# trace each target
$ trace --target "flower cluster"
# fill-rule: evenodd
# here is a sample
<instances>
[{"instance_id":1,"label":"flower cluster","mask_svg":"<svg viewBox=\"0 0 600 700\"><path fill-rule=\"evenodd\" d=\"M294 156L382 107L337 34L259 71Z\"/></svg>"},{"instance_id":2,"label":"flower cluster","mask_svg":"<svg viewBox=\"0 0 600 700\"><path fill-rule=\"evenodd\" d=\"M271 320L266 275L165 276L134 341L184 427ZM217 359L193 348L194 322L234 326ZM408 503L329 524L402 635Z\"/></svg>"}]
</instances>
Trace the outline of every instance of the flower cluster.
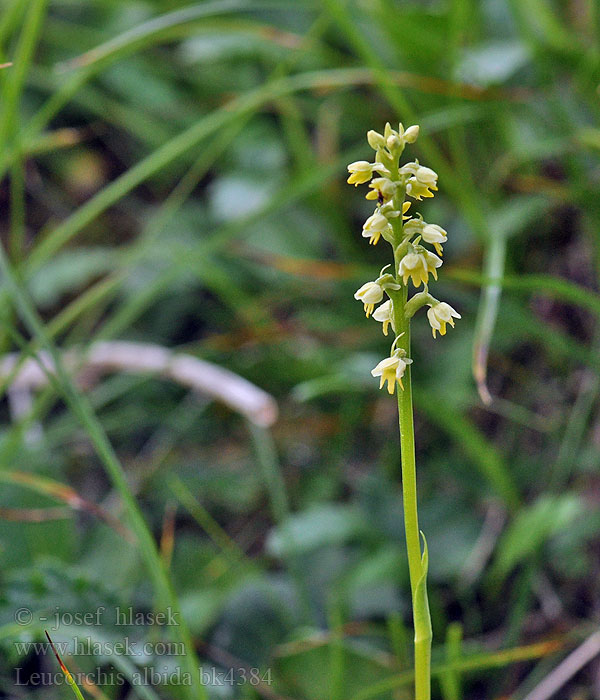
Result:
<instances>
[{"instance_id":1,"label":"flower cluster","mask_svg":"<svg viewBox=\"0 0 600 700\"><path fill-rule=\"evenodd\" d=\"M375 211L364 223L362 234L374 246L383 238L391 245L394 253L394 274L383 269L377 279L360 287L354 296L363 303L366 315L382 323L382 331L387 337L389 326L393 329L395 337L389 356L380 362L372 371L372 375L380 378L380 389L387 382L389 392L393 393L397 384L403 389L402 377L412 360L407 357L406 349L397 346L409 320L422 306L428 306L427 316L434 339L437 332L445 336L447 324L454 327L454 319L461 316L450 305L433 297L428 290L429 275L437 280L437 270L442 265L443 245L447 240L447 232L437 224L427 223L420 214L408 215L411 203L406 196L418 201L432 197L437 190L437 174L431 169L420 164L417 160L400 165L399 161L406 145L414 143L420 134L417 124L405 130L401 123L396 131L387 122L383 134L373 131L367 132L367 141L375 153L374 162L358 161L350 164L348 183L356 185L369 183L366 199L376 201ZM408 299L409 279L416 289L423 285L423 289ZM432 246L435 252L425 246Z\"/></svg>"}]
</instances>

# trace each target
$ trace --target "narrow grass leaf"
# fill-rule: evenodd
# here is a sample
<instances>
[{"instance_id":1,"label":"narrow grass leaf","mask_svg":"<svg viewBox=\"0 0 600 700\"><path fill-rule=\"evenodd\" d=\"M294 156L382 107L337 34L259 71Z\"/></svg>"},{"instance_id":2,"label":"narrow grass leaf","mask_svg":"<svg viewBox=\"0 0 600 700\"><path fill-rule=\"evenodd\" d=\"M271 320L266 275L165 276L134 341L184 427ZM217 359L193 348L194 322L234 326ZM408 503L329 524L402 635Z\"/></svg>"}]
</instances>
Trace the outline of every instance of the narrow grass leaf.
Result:
<instances>
[{"instance_id":1,"label":"narrow grass leaf","mask_svg":"<svg viewBox=\"0 0 600 700\"><path fill-rule=\"evenodd\" d=\"M83 696L71 674L63 662L54 644L47 631L44 632L46 636L59 665L63 673L68 684L75 696L79 700L84 700Z\"/></svg>"}]
</instances>

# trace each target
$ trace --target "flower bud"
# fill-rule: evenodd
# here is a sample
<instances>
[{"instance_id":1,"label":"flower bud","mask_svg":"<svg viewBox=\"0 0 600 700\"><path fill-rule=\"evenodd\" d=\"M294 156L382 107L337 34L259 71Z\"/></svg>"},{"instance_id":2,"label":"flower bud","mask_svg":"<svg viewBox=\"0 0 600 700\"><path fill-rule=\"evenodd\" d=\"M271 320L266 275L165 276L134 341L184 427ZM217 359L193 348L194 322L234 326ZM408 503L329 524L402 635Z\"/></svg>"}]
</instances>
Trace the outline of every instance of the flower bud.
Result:
<instances>
[{"instance_id":1,"label":"flower bud","mask_svg":"<svg viewBox=\"0 0 600 700\"><path fill-rule=\"evenodd\" d=\"M402 141L397 134L394 133L388 137L386 141L386 145L389 151L392 152L398 148L404 146Z\"/></svg>"},{"instance_id":2,"label":"flower bud","mask_svg":"<svg viewBox=\"0 0 600 700\"><path fill-rule=\"evenodd\" d=\"M382 148L384 148L386 144L385 139L381 134L373 130L367 131L367 140L370 146L375 150Z\"/></svg>"},{"instance_id":3,"label":"flower bud","mask_svg":"<svg viewBox=\"0 0 600 700\"><path fill-rule=\"evenodd\" d=\"M419 133L419 125L412 125L404 132L403 136L404 142L412 144L417 140Z\"/></svg>"}]
</instances>

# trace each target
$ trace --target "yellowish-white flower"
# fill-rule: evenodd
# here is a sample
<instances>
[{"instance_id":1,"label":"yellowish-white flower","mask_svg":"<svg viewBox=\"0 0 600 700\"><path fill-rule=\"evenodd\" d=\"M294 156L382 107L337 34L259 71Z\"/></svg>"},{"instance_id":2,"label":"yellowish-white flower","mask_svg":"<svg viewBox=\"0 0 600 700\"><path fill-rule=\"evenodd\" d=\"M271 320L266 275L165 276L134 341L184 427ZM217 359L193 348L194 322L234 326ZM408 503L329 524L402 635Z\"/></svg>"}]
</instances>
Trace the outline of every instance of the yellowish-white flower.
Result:
<instances>
[{"instance_id":1,"label":"yellowish-white flower","mask_svg":"<svg viewBox=\"0 0 600 700\"><path fill-rule=\"evenodd\" d=\"M405 223L403 228L403 232L405 236L411 238L417 235L421 235L424 227L425 223L418 214L419 218L411 218Z\"/></svg>"},{"instance_id":2,"label":"yellowish-white flower","mask_svg":"<svg viewBox=\"0 0 600 700\"><path fill-rule=\"evenodd\" d=\"M380 202L380 204L390 201L393 197L396 191L397 184L384 177L379 178L374 178L369 184L370 191L366 194L366 199L371 200L376 200Z\"/></svg>"},{"instance_id":3,"label":"yellowish-white flower","mask_svg":"<svg viewBox=\"0 0 600 700\"><path fill-rule=\"evenodd\" d=\"M362 286L354 293L354 298L363 302L366 317L368 318L373 311L375 304L378 304L383 299L384 289L376 282L368 282Z\"/></svg>"},{"instance_id":4,"label":"yellowish-white flower","mask_svg":"<svg viewBox=\"0 0 600 700\"><path fill-rule=\"evenodd\" d=\"M406 186L406 194L420 201L424 198L430 198L434 196L433 191L437 191L437 186L429 186L419 182L414 178L410 178Z\"/></svg>"},{"instance_id":5,"label":"yellowish-white flower","mask_svg":"<svg viewBox=\"0 0 600 700\"><path fill-rule=\"evenodd\" d=\"M348 165L347 168L350 174L349 178L347 180L348 184L354 184L355 186L369 181L372 177L373 169L372 164L367 161L357 161Z\"/></svg>"},{"instance_id":6,"label":"yellowish-white flower","mask_svg":"<svg viewBox=\"0 0 600 700\"><path fill-rule=\"evenodd\" d=\"M453 319L456 318L460 319L461 316L455 309L445 302L440 302L428 308L427 315L432 331L433 337L436 338L436 331L439 331L440 335L446 335L446 324L450 324L453 328L455 324Z\"/></svg>"},{"instance_id":7,"label":"yellowish-white flower","mask_svg":"<svg viewBox=\"0 0 600 700\"><path fill-rule=\"evenodd\" d=\"M397 382L403 390L404 388L402 381L407 365L413 362L411 359L402 356L404 351L398 350L389 357L379 362L375 368L371 372L372 376L376 377L380 377L380 384L379 388L382 388L387 381L388 387L388 392L393 395Z\"/></svg>"},{"instance_id":8,"label":"yellowish-white flower","mask_svg":"<svg viewBox=\"0 0 600 700\"><path fill-rule=\"evenodd\" d=\"M393 326L393 308L392 301L388 300L379 306L373 313L373 319L382 323L383 324L382 328L384 335L388 336L388 329L391 323Z\"/></svg>"},{"instance_id":9,"label":"yellowish-white flower","mask_svg":"<svg viewBox=\"0 0 600 700\"><path fill-rule=\"evenodd\" d=\"M369 239L369 243L375 245L379 240L383 233L392 233L392 228L386 217L378 211L377 211L366 220L363 226L362 236Z\"/></svg>"},{"instance_id":10,"label":"yellowish-white flower","mask_svg":"<svg viewBox=\"0 0 600 700\"><path fill-rule=\"evenodd\" d=\"M356 186L367 182L372 178L374 170L382 174L389 174L389 172L382 163L370 163L367 161L357 161L348 165L347 168L350 174L347 182Z\"/></svg>"},{"instance_id":11,"label":"yellowish-white flower","mask_svg":"<svg viewBox=\"0 0 600 700\"><path fill-rule=\"evenodd\" d=\"M443 261L436 255L427 250L421 246L415 246L412 251L406 254L400 262L399 269L399 273L402 277L405 285L411 277L414 286L419 287L421 283L427 283L429 274L432 274L437 281L437 269L442 265Z\"/></svg>"},{"instance_id":12,"label":"yellowish-white flower","mask_svg":"<svg viewBox=\"0 0 600 700\"><path fill-rule=\"evenodd\" d=\"M417 181L429 187L434 188L437 184L438 176L436 172L429 168L424 166L419 166L415 174Z\"/></svg>"},{"instance_id":13,"label":"yellowish-white flower","mask_svg":"<svg viewBox=\"0 0 600 700\"><path fill-rule=\"evenodd\" d=\"M408 162L399 168L399 173L401 176L408 177L412 176L414 177L417 171L421 166L417 160Z\"/></svg>"},{"instance_id":14,"label":"yellowish-white flower","mask_svg":"<svg viewBox=\"0 0 600 700\"><path fill-rule=\"evenodd\" d=\"M447 241L447 232L439 226L435 224L429 224L421 218L415 218L405 222L403 230L404 234L410 238L418 234L424 241L433 245L440 256L442 255L443 251L441 244Z\"/></svg>"},{"instance_id":15,"label":"yellowish-white flower","mask_svg":"<svg viewBox=\"0 0 600 700\"><path fill-rule=\"evenodd\" d=\"M433 245L440 256L443 254L442 243L447 242L447 233L443 228L436 224L425 224L422 229L421 234L422 238L424 241Z\"/></svg>"},{"instance_id":16,"label":"yellowish-white flower","mask_svg":"<svg viewBox=\"0 0 600 700\"><path fill-rule=\"evenodd\" d=\"M407 212L411 205L411 202L407 201L403 202L401 211L396 209L392 201L388 201L388 202L380 206L377 211L381 214L385 216L388 220L394 218L398 217L402 214L403 221L408 219L411 217L403 215Z\"/></svg>"},{"instance_id":17,"label":"yellowish-white flower","mask_svg":"<svg viewBox=\"0 0 600 700\"><path fill-rule=\"evenodd\" d=\"M433 191L437 191L437 173L428 167L422 166L416 161L405 164L399 171L402 175L409 175L406 184L406 191L408 195L416 199L420 200L424 197L433 197Z\"/></svg>"},{"instance_id":18,"label":"yellowish-white flower","mask_svg":"<svg viewBox=\"0 0 600 700\"><path fill-rule=\"evenodd\" d=\"M378 278L374 281L366 283L355 292L354 298L363 302L365 311L367 318L372 313L375 305L381 301L385 290L396 290L400 289L400 285L396 281L392 274L383 272L391 265L388 264L381 270Z\"/></svg>"}]
</instances>

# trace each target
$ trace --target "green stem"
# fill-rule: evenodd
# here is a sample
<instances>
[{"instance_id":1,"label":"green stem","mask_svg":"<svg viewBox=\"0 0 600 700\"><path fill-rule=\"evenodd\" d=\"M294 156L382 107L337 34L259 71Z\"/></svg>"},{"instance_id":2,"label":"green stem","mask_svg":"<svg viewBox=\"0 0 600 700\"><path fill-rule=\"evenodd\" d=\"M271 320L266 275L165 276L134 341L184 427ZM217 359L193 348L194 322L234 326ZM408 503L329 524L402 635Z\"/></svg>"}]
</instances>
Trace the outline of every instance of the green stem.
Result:
<instances>
[{"instance_id":1,"label":"green stem","mask_svg":"<svg viewBox=\"0 0 600 700\"><path fill-rule=\"evenodd\" d=\"M405 525L411 586L414 590L421 573L421 553L417 506L415 454L413 410L412 403L411 369L410 365L406 367L403 379L404 390L398 391L398 401L403 492ZM403 334L396 346L405 350L407 357L410 357L410 321L404 316L403 307L407 299L407 287L403 286L397 297L399 303L394 303L394 320L397 335Z\"/></svg>"},{"instance_id":2,"label":"green stem","mask_svg":"<svg viewBox=\"0 0 600 700\"><path fill-rule=\"evenodd\" d=\"M415 449L411 372L411 368L408 364L403 378L404 390L398 389L397 394L398 400L404 520L413 609L413 618L415 629L415 700L430 700L430 672L432 632L426 593L419 589L425 586L425 568L422 562L422 556L418 518ZM394 305L394 321L397 333L404 333L397 343L410 357L410 320L405 317L403 309L407 298L407 287L403 286L396 297L399 302Z\"/></svg>"},{"instance_id":3,"label":"green stem","mask_svg":"<svg viewBox=\"0 0 600 700\"><path fill-rule=\"evenodd\" d=\"M418 515L413 407L411 376L411 366L407 365L403 379L404 389L397 387L400 439L404 522L410 578L414 628L415 678L415 700L430 700L430 677L432 630L426 590L427 560L425 551L422 555ZM394 228L396 242L395 251L395 260L396 282L401 285L401 289L392 293L394 329L398 338L397 347L406 351L406 356L410 358L410 319L406 316L405 307L408 297L408 286L404 285L398 273L399 257L397 250L398 245L402 239L402 224L398 221Z\"/></svg>"}]
</instances>

